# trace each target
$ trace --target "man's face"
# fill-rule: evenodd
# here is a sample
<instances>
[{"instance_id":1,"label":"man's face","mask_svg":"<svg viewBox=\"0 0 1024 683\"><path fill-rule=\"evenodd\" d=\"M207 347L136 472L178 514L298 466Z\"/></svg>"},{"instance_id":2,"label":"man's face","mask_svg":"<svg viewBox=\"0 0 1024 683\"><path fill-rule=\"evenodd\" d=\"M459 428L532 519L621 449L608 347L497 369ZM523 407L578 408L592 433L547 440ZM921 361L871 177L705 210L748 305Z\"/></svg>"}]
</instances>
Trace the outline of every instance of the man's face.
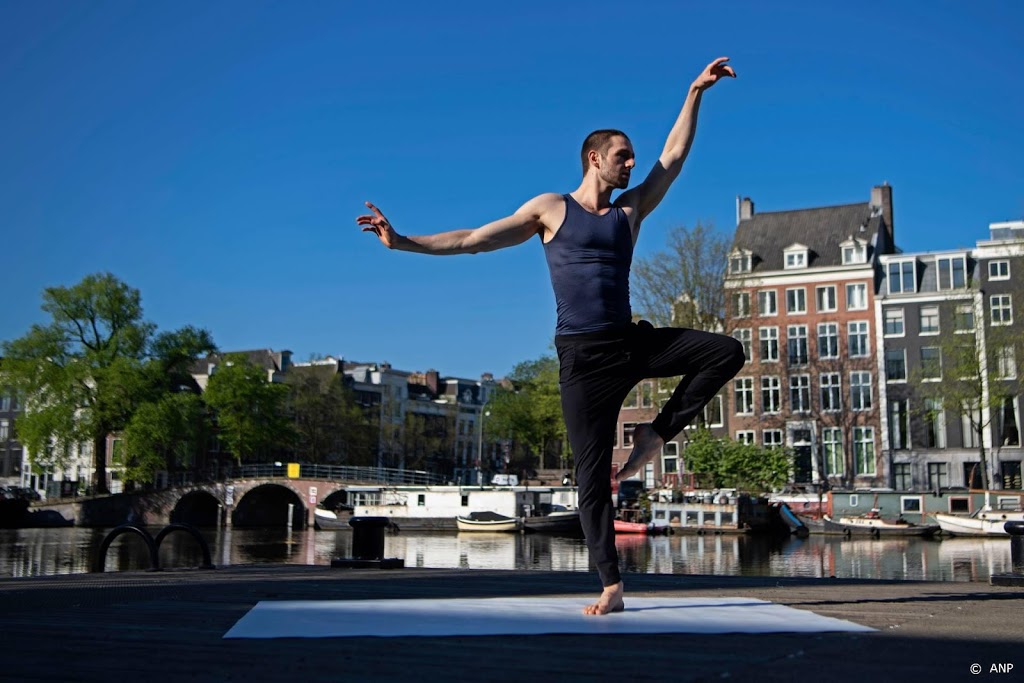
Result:
<instances>
[{"instance_id":1,"label":"man's face","mask_svg":"<svg viewBox=\"0 0 1024 683\"><path fill-rule=\"evenodd\" d=\"M635 158L632 146L628 139L621 136L616 136L610 139L610 143L604 154L600 156L599 167L599 177L610 186L617 189L625 189L629 183L631 170L635 165Z\"/></svg>"}]
</instances>

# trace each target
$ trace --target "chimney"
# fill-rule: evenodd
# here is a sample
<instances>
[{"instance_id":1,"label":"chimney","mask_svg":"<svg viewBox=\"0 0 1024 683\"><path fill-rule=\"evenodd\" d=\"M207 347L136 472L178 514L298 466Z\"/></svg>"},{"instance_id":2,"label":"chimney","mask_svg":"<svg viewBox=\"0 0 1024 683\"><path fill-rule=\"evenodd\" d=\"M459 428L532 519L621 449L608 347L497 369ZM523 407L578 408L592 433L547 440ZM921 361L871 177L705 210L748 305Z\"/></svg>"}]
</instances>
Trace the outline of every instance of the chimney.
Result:
<instances>
[{"instance_id":1,"label":"chimney","mask_svg":"<svg viewBox=\"0 0 1024 683\"><path fill-rule=\"evenodd\" d=\"M439 374L436 370L430 369L425 373L425 382L430 391L433 396L437 396L439 392Z\"/></svg>"},{"instance_id":2,"label":"chimney","mask_svg":"<svg viewBox=\"0 0 1024 683\"><path fill-rule=\"evenodd\" d=\"M753 217L754 213L754 202L748 197L744 197L739 202L738 217L738 221L747 220Z\"/></svg>"},{"instance_id":3,"label":"chimney","mask_svg":"<svg viewBox=\"0 0 1024 683\"><path fill-rule=\"evenodd\" d=\"M873 186L871 193L871 199L870 203L871 207L880 209L888 237L890 253L895 250L893 209L892 202L892 189L886 181L880 186Z\"/></svg>"}]
</instances>

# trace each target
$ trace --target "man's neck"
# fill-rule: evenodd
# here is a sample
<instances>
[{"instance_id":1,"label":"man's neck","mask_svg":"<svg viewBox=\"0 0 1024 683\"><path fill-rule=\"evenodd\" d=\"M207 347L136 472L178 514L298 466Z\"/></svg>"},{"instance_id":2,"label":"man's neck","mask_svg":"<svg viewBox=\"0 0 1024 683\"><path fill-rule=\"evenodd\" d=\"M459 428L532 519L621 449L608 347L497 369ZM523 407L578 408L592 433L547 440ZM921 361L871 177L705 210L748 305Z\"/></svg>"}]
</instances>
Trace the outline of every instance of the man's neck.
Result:
<instances>
[{"instance_id":1,"label":"man's neck","mask_svg":"<svg viewBox=\"0 0 1024 683\"><path fill-rule=\"evenodd\" d=\"M594 176L587 176L572 195L575 201L588 211L595 212L603 211L611 206L611 195L614 189Z\"/></svg>"}]
</instances>

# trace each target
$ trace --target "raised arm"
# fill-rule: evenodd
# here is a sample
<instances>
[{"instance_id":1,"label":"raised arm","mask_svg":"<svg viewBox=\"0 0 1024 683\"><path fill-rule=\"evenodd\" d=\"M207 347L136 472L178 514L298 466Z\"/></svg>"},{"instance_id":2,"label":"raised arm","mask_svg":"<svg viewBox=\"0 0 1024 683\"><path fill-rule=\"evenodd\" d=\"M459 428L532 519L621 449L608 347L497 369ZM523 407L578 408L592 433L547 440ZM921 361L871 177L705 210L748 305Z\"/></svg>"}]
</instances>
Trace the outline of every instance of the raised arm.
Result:
<instances>
[{"instance_id":1,"label":"raised arm","mask_svg":"<svg viewBox=\"0 0 1024 683\"><path fill-rule=\"evenodd\" d=\"M357 217L357 224L361 225L364 232L373 232L387 248L398 250L437 255L469 254L490 251L521 244L544 229L544 216L552 207L555 198L561 199L559 195L545 194L530 200L510 216L489 223L475 229L464 229L419 236L404 236L399 234L377 207L369 202L365 205L374 213Z\"/></svg>"},{"instance_id":2,"label":"raised arm","mask_svg":"<svg viewBox=\"0 0 1024 683\"><path fill-rule=\"evenodd\" d=\"M641 184L623 194L616 202L620 205L634 207L637 213L633 221L634 232L638 229L640 222L656 208L679 173L692 145L697 123L699 109L703 92L725 77L736 77L735 71L726 64L728 57L720 57L708 65L689 87L682 109L668 136L662 153L655 165Z\"/></svg>"}]
</instances>

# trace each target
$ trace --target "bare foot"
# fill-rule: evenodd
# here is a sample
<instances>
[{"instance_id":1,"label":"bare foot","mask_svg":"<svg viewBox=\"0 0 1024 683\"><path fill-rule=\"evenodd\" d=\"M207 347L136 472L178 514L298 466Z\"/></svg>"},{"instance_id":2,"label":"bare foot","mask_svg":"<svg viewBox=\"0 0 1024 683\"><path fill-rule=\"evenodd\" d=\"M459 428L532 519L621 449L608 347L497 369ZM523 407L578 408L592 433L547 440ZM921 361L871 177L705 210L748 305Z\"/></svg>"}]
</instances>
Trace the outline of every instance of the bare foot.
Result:
<instances>
[{"instance_id":1,"label":"bare foot","mask_svg":"<svg viewBox=\"0 0 1024 683\"><path fill-rule=\"evenodd\" d=\"M615 612L620 612L624 610L623 593L625 588L622 581L612 585L604 587L602 594L597 603L584 607L583 614L588 615L603 615Z\"/></svg>"},{"instance_id":2,"label":"bare foot","mask_svg":"<svg viewBox=\"0 0 1024 683\"><path fill-rule=\"evenodd\" d=\"M621 481L636 474L650 461L662 452L664 441L654 430L651 424L639 424L634 431L634 447L625 465L616 475L616 479Z\"/></svg>"}]
</instances>

